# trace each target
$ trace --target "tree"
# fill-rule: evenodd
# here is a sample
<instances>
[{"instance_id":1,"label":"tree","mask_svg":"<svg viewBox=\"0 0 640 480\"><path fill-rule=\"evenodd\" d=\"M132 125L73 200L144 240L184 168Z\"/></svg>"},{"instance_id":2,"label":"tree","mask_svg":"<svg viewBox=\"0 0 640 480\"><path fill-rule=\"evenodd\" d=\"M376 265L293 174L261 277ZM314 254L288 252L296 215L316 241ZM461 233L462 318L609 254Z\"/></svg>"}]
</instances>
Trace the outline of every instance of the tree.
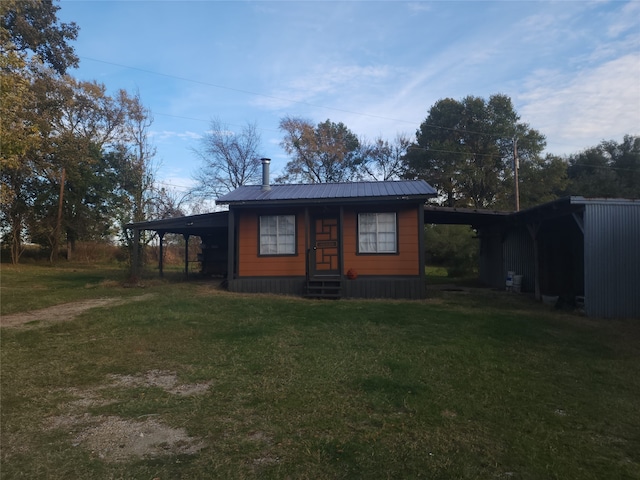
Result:
<instances>
[{"instance_id":1,"label":"tree","mask_svg":"<svg viewBox=\"0 0 640 480\"><path fill-rule=\"evenodd\" d=\"M428 116L416 133L416 144L410 146L407 154L404 158L406 172L405 176L411 178L423 178L437 188L446 206L472 206L476 208L483 208L512 205L514 196L508 186L513 176L513 163L516 147L521 162L527 162L538 157L545 145L544 136L524 123L520 122L509 97L501 94L491 95L488 101L478 97L469 96L460 101L449 98L437 101L431 108Z\"/></svg>"},{"instance_id":2,"label":"tree","mask_svg":"<svg viewBox=\"0 0 640 480\"><path fill-rule=\"evenodd\" d=\"M477 233L468 225L450 225L444 224L440 225L428 224L425 228L425 251L428 264L446 267L449 277L460 277L472 274L477 267L479 245L477 239Z\"/></svg>"},{"instance_id":3,"label":"tree","mask_svg":"<svg viewBox=\"0 0 640 480\"><path fill-rule=\"evenodd\" d=\"M105 178L90 173L100 169L103 148L112 144L123 135L123 127L127 113L126 94L120 92L120 97L114 98L107 95L105 86L96 82L80 82L67 75L56 79L51 77L41 90L42 103L49 113L50 129L40 131L43 138L42 152L49 152L42 158L40 175L49 185L49 195L55 196L54 191L58 190L57 214L49 235L52 261L56 259L60 237L64 231L66 237L68 254L73 250L76 241L82 237L79 231L90 219L88 212L96 214L101 205L88 201L88 193L93 188L103 192L109 190L98 186ZM42 211L42 217L51 221L52 215Z\"/></svg>"},{"instance_id":4,"label":"tree","mask_svg":"<svg viewBox=\"0 0 640 480\"><path fill-rule=\"evenodd\" d=\"M2 147L0 151L0 216L10 248L12 262L17 263L23 251L22 242L26 218L29 211L30 180L34 167L32 163L28 161L27 152L33 150L39 143L38 117L34 114L35 96L31 88L33 77L33 71L22 56L12 53L0 56L0 131L2 135Z\"/></svg>"},{"instance_id":5,"label":"tree","mask_svg":"<svg viewBox=\"0 0 640 480\"><path fill-rule=\"evenodd\" d=\"M34 196L36 160L33 153L39 150L41 128L46 128L47 118L38 107L40 103L34 90L35 83L50 75L42 65L48 65L58 74L64 73L67 68L77 66L78 59L68 42L76 39L78 28L74 23L59 25L56 13L59 8L49 0L3 0L0 4L0 117L2 136L2 148L0 152L1 189L0 200L3 229L8 233L12 262L17 263L22 251L22 241Z\"/></svg>"},{"instance_id":6,"label":"tree","mask_svg":"<svg viewBox=\"0 0 640 480\"><path fill-rule=\"evenodd\" d=\"M69 67L77 67L78 59L73 48L69 43L77 38L79 28L74 22L68 23L59 23L56 15L60 7L53 5L52 0L1 0L0 5L0 42L2 50L2 54L31 52L37 55L44 64L49 65L57 74L64 74Z\"/></svg>"},{"instance_id":7,"label":"tree","mask_svg":"<svg viewBox=\"0 0 640 480\"><path fill-rule=\"evenodd\" d=\"M405 134L398 134L392 143L380 137L376 138L373 143L369 144L365 141L361 141L361 148L364 153L363 157L364 159L360 167L361 170L360 177L364 179L388 181L400 178L404 172L404 166L403 159L406 154L412 141Z\"/></svg>"},{"instance_id":8,"label":"tree","mask_svg":"<svg viewBox=\"0 0 640 480\"><path fill-rule=\"evenodd\" d=\"M283 175L276 180L283 183L291 182L314 183L337 182L349 181L356 177L359 166L362 162L359 139L342 123L335 123L327 120L314 127L310 121L295 117L286 117L280 120L280 129L286 134L281 144L285 151L293 157L287 164Z\"/></svg>"},{"instance_id":9,"label":"tree","mask_svg":"<svg viewBox=\"0 0 640 480\"><path fill-rule=\"evenodd\" d=\"M530 208L540 204L552 201L565 195L565 191L568 185L567 164L563 158L549 154L543 158L537 157L521 163L519 176L520 180L520 205L522 209Z\"/></svg>"},{"instance_id":10,"label":"tree","mask_svg":"<svg viewBox=\"0 0 640 480\"><path fill-rule=\"evenodd\" d=\"M203 163L194 176L196 186L191 193L197 197L218 197L240 186L256 182L260 179L261 156L259 152L261 147L261 139L255 123L247 123L240 132L235 132L219 119L215 118L211 121L210 130L201 140L199 149L193 151L200 157Z\"/></svg>"},{"instance_id":11,"label":"tree","mask_svg":"<svg viewBox=\"0 0 640 480\"><path fill-rule=\"evenodd\" d=\"M569 166L568 171L569 181L568 194L592 197L617 197L640 198L640 137L626 135L621 143L613 141L602 141L598 146L587 149L580 153L570 156L568 160Z\"/></svg>"}]
</instances>

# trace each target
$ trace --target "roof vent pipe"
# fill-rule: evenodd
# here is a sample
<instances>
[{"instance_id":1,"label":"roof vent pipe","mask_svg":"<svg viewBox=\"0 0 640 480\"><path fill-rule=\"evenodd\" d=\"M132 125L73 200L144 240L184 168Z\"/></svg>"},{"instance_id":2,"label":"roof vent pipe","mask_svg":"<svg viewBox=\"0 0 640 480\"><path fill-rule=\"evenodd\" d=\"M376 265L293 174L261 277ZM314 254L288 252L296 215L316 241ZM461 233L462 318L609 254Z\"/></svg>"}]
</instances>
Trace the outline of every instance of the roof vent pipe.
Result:
<instances>
[{"instance_id":1,"label":"roof vent pipe","mask_svg":"<svg viewBox=\"0 0 640 480\"><path fill-rule=\"evenodd\" d=\"M261 190L264 191L270 190L270 161L272 161L268 158L261 158L262 166L262 185Z\"/></svg>"}]
</instances>

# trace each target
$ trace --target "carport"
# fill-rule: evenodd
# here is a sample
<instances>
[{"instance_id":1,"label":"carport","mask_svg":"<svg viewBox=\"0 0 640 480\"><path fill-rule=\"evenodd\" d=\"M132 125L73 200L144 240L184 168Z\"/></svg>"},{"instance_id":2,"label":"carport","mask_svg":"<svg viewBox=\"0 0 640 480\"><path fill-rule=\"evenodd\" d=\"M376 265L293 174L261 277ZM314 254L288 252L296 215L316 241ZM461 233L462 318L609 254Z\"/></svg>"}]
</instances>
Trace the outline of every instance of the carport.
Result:
<instances>
[{"instance_id":1,"label":"carport","mask_svg":"<svg viewBox=\"0 0 640 480\"><path fill-rule=\"evenodd\" d=\"M163 246L165 233L181 234L185 240L184 262L185 276L189 273L189 239L193 236L200 237L202 242L202 256L200 260L203 267L203 273L224 276L227 268L228 242L228 211L203 214L132 223L125 226L134 232L134 245L139 244L140 232L144 230L157 232L159 239L159 274L163 277ZM132 258L132 265L137 269L139 264L138 251L134 248Z\"/></svg>"}]
</instances>

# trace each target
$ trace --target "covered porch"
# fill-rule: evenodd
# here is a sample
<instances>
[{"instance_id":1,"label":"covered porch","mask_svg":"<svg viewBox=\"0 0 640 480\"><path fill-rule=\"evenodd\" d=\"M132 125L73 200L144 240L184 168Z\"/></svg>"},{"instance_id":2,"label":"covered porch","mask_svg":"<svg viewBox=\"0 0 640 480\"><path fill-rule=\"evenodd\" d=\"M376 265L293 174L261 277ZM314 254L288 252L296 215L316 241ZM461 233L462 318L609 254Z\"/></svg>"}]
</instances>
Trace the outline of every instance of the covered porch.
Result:
<instances>
[{"instance_id":1,"label":"covered porch","mask_svg":"<svg viewBox=\"0 0 640 480\"><path fill-rule=\"evenodd\" d=\"M167 233L181 235L185 241L184 254L184 275L189 276L190 251L189 250L191 237L199 237L201 241L201 252L198 256L198 262L202 265L201 272L207 275L224 277L227 273L228 243L228 211L203 214L132 223L125 227L133 232L134 245L139 245L140 231L156 231L159 242L158 268L160 277L164 276L164 238ZM132 254L132 276L139 276L140 261L138 249L133 249Z\"/></svg>"}]
</instances>

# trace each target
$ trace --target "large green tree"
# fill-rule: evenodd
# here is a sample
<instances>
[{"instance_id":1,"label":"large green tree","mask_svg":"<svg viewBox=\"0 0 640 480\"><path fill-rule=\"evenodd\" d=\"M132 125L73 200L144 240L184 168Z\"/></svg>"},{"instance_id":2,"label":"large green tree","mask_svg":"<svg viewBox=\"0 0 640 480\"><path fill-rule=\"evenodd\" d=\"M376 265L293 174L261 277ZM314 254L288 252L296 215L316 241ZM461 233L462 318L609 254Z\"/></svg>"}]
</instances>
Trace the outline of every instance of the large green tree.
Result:
<instances>
[{"instance_id":1,"label":"large green tree","mask_svg":"<svg viewBox=\"0 0 640 480\"><path fill-rule=\"evenodd\" d=\"M548 154L544 157L535 157L520 163L519 178L519 184L520 206L523 210L540 204L552 201L565 195L565 191L568 185L567 164L563 158L555 155ZM508 182L509 189L513 182Z\"/></svg>"},{"instance_id":2,"label":"large green tree","mask_svg":"<svg viewBox=\"0 0 640 480\"><path fill-rule=\"evenodd\" d=\"M23 239L28 237L50 247L52 261L56 258L59 243L66 238L68 259L77 240L106 238L114 233L114 226L144 219L154 209L150 204L167 195L154 195L152 158L156 152L149 142L150 113L142 104L138 94L132 96L122 89L113 96L108 95L105 86L96 82L79 81L65 74L66 70L77 65L77 58L68 42L76 38L78 29L75 24L59 23L55 14L59 8L50 0L6 0L0 3L0 61L1 121L3 145L0 153L2 186L1 193L2 232L11 245L12 261L17 262L21 253Z\"/></svg>"},{"instance_id":3,"label":"large green tree","mask_svg":"<svg viewBox=\"0 0 640 480\"><path fill-rule=\"evenodd\" d=\"M569 184L567 190L568 194L592 197L617 197L640 198L640 136L626 135L620 143L613 140L605 141L596 146L570 156L568 160L569 166L568 170Z\"/></svg>"},{"instance_id":4,"label":"large green tree","mask_svg":"<svg viewBox=\"0 0 640 480\"><path fill-rule=\"evenodd\" d=\"M23 55L29 53L36 55L46 65L53 69L57 74L65 74L67 69L78 66L78 59L73 48L69 43L77 38L79 28L74 22L68 23L60 23L57 17L57 11L61 8L54 4L52 0L1 0L0 5L0 46L2 55L7 55L12 52Z\"/></svg>"},{"instance_id":5,"label":"large green tree","mask_svg":"<svg viewBox=\"0 0 640 480\"><path fill-rule=\"evenodd\" d=\"M352 132L342 123L335 123L327 120L315 126L311 121L297 117L286 117L280 120L280 129L284 134L284 138L281 144L291 159L285 167L283 175L276 180L280 182L322 183L350 181L357 178L359 166L363 160L359 141L356 135Z\"/></svg>"},{"instance_id":6,"label":"large green tree","mask_svg":"<svg viewBox=\"0 0 640 480\"><path fill-rule=\"evenodd\" d=\"M472 206L476 208L500 207L507 208L514 205L513 168L516 153L521 164L537 160L546 145L544 136L521 121L508 96L496 93L487 100L469 95L460 101L449 98L440 100L431 107L429 114L416 133L416 143L410 147L404 158L405 166L405 176L409 178L424 178L438 190L445 206Z\"/></svg>"},{"instance_id":7,"label":"large green tree","mask_svg":"<svg viewBox=\"0 0 640 480\"><path fill-rule=\"evenodd\" d=\"M77 58L69 42L76 38L78 29L74 23L67 24L58 22L56 14L59 8L49 0L2 0L0 4L0 130L2 137L2 147L0 151L0 170L1 174L0 197L2 228L10 246L12 262L17 263L23 250L22 243L26 227L27 218L31 212L36 192L36 174L38 162L33 153L41 150L42 131L48 129L48 117L44 111L42 99L36 93L36 86L50 75L49 70L60 76L69 68L77 65Z\"/></svg>"}]
</instances>

